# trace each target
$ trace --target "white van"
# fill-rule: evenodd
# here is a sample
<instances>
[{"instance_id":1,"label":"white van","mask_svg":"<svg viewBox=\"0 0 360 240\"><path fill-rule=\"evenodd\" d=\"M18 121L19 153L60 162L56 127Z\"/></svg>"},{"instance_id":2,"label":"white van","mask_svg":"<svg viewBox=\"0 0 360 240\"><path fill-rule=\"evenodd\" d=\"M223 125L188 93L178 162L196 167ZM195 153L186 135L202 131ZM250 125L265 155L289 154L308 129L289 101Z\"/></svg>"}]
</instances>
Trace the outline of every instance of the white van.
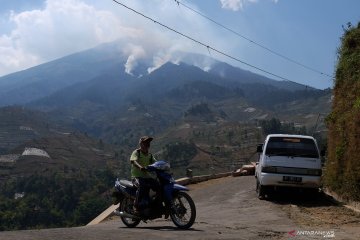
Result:
<instances>
[{"instance_id":1,"label":"white van","mask_svg":"<svg viewBox=\"0 0 360 240\"><path fill-rule=\"evenodd\" d=\"M321 159L316 141L312 136L280 134L271 134L266 137L264 144L259 145L257 150L260 154L255 173L257 194L260 199L264 198L268 191L274 188L281 187L291 187L317 189L320 187L320 180L322 172L322 168Z\"/></svg>"}]
</instances>

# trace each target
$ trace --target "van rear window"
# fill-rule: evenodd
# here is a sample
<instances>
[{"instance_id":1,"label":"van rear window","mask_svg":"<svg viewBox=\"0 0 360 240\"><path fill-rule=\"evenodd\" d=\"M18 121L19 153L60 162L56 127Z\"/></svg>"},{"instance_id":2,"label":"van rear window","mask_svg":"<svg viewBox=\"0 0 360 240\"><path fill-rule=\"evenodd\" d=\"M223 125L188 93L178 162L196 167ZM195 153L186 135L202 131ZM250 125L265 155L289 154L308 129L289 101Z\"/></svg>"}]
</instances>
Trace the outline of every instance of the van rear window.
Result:
<instances>
[{"instance_id":1,"label":"van rear window","mask_svg":"<svg viewBox=\"0 0 360 240\"><path fill-rule=\"evenodd\" d=\"M298 157L317 158L319 157L317 149L315 143L312 139L302 138L277 137L271 137L267 144L265 155L289 156Z\"/></svg>"}]
</instances>

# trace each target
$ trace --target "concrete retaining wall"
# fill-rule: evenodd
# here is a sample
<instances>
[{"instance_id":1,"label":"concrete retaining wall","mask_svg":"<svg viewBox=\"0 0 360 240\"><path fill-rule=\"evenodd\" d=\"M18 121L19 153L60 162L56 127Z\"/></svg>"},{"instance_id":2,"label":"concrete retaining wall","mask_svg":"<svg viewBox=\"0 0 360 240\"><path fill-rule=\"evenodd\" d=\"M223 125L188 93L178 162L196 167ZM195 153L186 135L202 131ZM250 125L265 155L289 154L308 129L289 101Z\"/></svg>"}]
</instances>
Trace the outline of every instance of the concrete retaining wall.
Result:
<instances>
[{"instance_id":1,"label":"concrete retaining wall","mask_svg":"<svg viewBox=\"0 0 360 240\"><path fill-rule=\"evenodd\" d=\"M195 184L201 182L224 177L231 176L232 174L232 172L225 172L227 173L222 173L210 175L206 175L196 176L189 178L188 177L182 178L176 180L177 183L183 185Z\"/></svg>"}]
</instances>

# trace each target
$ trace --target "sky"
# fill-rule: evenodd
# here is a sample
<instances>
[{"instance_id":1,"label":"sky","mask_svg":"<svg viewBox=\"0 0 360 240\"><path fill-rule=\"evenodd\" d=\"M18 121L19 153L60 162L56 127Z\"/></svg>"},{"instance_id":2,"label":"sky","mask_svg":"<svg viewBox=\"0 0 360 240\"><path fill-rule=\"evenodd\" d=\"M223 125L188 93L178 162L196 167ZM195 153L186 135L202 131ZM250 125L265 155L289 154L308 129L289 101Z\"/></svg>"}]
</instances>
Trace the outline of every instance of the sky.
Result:
<instances>
[{"instance_id":1,"label":"sky","mask_svg":"<svg viewBox=\"0 0 360 240\"><path fill-rule=\"evenodd\" d=\"M129 73L140 59L152 59L151 71L168 61L174 61L174 52L181 51L199 53L228 63L235 66L278 80L285 79L321 89L333 87L333 78L338 58L337 51L340 45L340 39L349 21L355 27L360 20L360 1L356 0L179 0L180 4L173 0L116 0L155 20L210 47L209 49L151 21L110 0L0 0L0 76L23 70L70 54L88 49L107 42L118 41L122 52L128 56L126 68ZM231 30L230 31L203 17L207 17ZM283 56L274 55L269 50ZM270 74L258 70L263 69Z\"/></svg>"}]
</instances>

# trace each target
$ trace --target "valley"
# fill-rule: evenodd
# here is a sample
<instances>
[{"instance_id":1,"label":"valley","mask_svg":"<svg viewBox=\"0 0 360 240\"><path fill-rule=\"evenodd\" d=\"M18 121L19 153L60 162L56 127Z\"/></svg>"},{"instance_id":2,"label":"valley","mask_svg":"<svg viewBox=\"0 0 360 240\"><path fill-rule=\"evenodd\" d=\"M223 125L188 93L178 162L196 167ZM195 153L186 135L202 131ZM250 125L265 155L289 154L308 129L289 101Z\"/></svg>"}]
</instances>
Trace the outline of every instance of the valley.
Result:
<instances>
[{"instance_id":1,"label":"valley","mask_svg":"<svg viewBox=\"0 0 360 240\"><path fill-rule=\"evenodd\" d=\"M195 175L234 171L244 164L257 161L256 146L263 141L267 131L271 131L315 135L321 147L325 147L326 131L324 119L330 111L332 95L331 89L321 90L290 82L273 80L200 55L182 53L183 62L168 62L150 73L146 72L147 66L145 60L130 74L125 71L125 58L116 51L116 43L107 44L20 72L0 78L0 171L1 185L0 198L3 204L0 230L77 226L87 222L111 203L111 188L116 177L130 178L129 154L137 147L139 136L149 135L155 138L151 149L157 159L163 159L170 162L175 177L183 177L190 168ZM13 207L21 207L24 214L10 212ZM206 70L193 62L211 63ZM15 221L11 224L5 217Z\"/></svg>"}]
</instances>

